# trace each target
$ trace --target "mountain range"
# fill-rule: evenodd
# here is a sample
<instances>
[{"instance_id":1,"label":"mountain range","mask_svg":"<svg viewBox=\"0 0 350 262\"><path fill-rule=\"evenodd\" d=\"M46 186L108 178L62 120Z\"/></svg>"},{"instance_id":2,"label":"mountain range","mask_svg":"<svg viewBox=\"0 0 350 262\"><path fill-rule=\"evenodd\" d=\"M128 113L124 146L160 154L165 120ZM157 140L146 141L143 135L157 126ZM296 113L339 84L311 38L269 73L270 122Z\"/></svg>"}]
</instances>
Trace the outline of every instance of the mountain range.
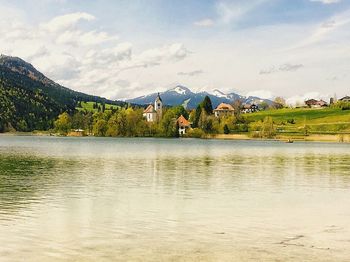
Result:
<instances>
[{"instance_id":1,"label":"mountain range","mask_svg":"<svg viewBox=\"0 0 350 262\"><path fill-rule=\"evenodd\" d=\"M79 102L93 102L123 106L129 103L136 105L146 105L154 102L157 95L156 93L124 101L116 101L75 91L56 83L37 70L33 65L17 57L1 55L0 58L0 132L12 130L22 131L45 130L53 127L53 123L59 114L63 112L73 112ZM218 90L211 92L200 92L196 93L184 86L178 85L173 88L161 93L164 104L169 106L182 105L188 109L196 108L199 103L203 101L206 95L210 97L213 105L215 107L222 102L231 103L239 99L244 103L254 103L259 104L265 102L269 104L274 102L256 97L246 97L233 93L226 94Z\"/></svg>"},{"instance_id":2,"label":"mountain range","mask_svg":"<svg viewBox=\"0 0 350 262\"><path fill-rule=\"evenodd\" d=\"M166 91L159 93L162 99L164 104L170 106L182 105L188 109L192 109L196 108L198 104L202 102L205 96L209 96L211 100L214 108L221 103L229 103L231 104L237 100L241 100L243 104L257 104L266 103L270 105L274 102L268 99L264 99L257 97L250 96L246 97L232 92L227 94L215 88L212 92L193 92L188 88L182 85L178 85ZM153 103L158 93L154 93L127 100L125 101L131 103L143 105L149 104Z\"/></svg>"}]
</instances>

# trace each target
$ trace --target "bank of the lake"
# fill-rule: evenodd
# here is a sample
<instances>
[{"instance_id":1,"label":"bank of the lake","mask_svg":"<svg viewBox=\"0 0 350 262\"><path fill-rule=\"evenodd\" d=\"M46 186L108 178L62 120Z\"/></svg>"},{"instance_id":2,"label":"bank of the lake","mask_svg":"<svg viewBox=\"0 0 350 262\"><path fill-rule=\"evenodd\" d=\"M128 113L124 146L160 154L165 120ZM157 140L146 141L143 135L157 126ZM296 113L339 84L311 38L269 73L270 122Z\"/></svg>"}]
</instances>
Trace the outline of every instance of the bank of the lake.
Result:
<instances>
[{"instance_id":1,"label":"bank of the lake","mask_svg":"<svg viewBox=\"0 0 350 262\"><path fill-rule=\"evenodd\" d=\"M277 135L273 138L258 138L254 137L249 133L241 133L237 134L215 134L207 135L203 137L198 139L207 139L230 140L240 140L270 141L293 142L319 142L342 143L350 143L350 134L325 134L295 135L281 134ZM14 132L0 133L0 136L46 136L69 137L93 137L93 136L65 135L61 135L57 133L46 131L38 131L34 132ZM182 137L185 139L195 139L197 138ZM163 137L153 137L160 139ZM137 138L142 138L141 136Z\"/></svg>"}]
</instances>

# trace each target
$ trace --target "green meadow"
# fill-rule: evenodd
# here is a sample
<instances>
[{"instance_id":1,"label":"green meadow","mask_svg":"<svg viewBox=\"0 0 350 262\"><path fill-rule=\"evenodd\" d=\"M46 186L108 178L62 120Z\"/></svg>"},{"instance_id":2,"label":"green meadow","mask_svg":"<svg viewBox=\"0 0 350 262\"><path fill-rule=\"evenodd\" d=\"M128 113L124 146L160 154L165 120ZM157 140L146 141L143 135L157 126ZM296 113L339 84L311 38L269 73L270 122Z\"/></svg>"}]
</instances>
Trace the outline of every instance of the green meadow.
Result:
<instances>
[{"instance_id":1,"label":"green meadow","mask_svg":"<svg viewBox=\"0 0 350 262\"><path fill-rule=\"evenodd\" d=\"M102 110L102 103L97 103L98 107L96 108L94 108L94 106L95 102L81 102L81 107L77 107L76 109L80 111L85 111L98 112L98 108L99 106ZM105 110L112 110L114 107L114 109L118 109L121 107L119 106L109 104L105 104Z\"/></svg>"},{"instance_id":2,"label":"green meadow","mask_svg":"<svg viewBox=\"0 0 350 262\"><path fill-rule=\"evenodd\" d=\"M325 108L321 109L303 108L294 108L296 109L286 108L287 109L270 110L262 111L255 113L243 115L250 122L255 122L263 119L268 116L272 118L279 131L282 132L299 133L304 132L306 125L309 132L314 133L350 133L350 110L342 110L338 108Z\"/></svg>"}]
</instances>

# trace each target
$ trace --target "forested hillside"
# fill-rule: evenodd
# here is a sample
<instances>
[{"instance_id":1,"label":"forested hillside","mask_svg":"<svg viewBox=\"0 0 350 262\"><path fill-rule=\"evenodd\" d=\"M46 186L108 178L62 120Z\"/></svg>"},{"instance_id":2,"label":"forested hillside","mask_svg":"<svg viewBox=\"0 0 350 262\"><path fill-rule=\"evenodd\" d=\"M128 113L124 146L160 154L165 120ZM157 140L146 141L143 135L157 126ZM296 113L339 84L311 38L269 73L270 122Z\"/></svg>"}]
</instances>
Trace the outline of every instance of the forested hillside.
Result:
<instances>
[{"instance_id":1,"label":"forested hillside","mask_svg":"<svg viewBox=\"0 0 350 262\"><path fill-rule=\"evenodd\" d=\"M1 55L0 60L0 132L15 130L20 131L45 130L53 126L53 122L61 112L71 112L75 110L76 106L79 101L105 103L116 105L123 105L123 102L113 101L107 99L78 92L72 90L59 85L46 77L38 71L30 64L18 58Z\"/></svg>"}]
</instances>

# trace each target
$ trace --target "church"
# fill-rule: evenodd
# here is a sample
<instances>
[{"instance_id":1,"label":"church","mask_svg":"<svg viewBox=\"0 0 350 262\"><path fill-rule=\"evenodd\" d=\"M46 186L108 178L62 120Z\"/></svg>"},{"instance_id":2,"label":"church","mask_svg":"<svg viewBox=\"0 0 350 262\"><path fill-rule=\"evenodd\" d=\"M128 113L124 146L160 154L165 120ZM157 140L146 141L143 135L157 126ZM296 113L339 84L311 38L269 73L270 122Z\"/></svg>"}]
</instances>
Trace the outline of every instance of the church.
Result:
<instances>
[{"instance_id":1,"label":"church","mask_svg":"<svg viewBox=\"0 0 350 262\"><path fill-rule=\"evenodd\" d=\"M154 105L151 104L144 110L143 115L146 118L147 122L157 122L161 120L162 116L162 111L163 103L159 93L158 94L155 100Z\"/></svg>"}]
</instances>

